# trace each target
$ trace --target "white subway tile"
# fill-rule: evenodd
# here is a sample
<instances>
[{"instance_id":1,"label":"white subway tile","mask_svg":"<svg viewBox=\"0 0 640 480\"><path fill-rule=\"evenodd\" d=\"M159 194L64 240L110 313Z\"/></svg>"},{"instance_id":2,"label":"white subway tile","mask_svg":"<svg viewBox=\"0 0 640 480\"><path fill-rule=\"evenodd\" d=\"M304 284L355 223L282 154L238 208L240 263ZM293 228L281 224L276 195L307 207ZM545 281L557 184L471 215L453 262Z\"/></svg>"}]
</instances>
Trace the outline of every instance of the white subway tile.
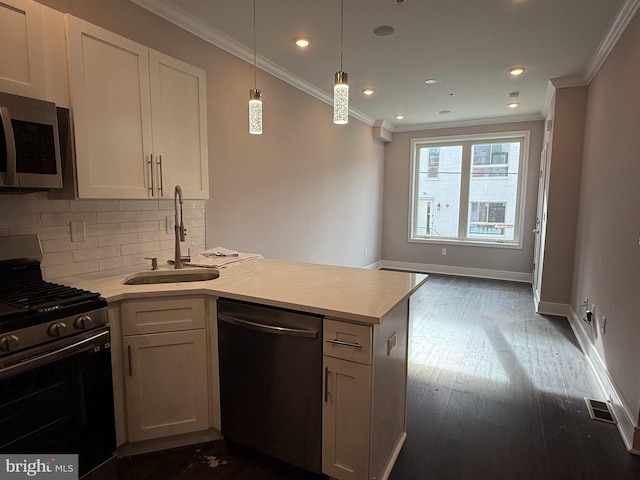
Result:
<instances>
[{"instance_id":1,"label":"white subway tile","mask_svg":"<svg viewBox=\"0 0 640 480\"><path fill-rule=\"evenodd\" d=\"M9 230L11 235L16 235L37 234L41 240L52 239L70 239L70 230L69 226L57 226L55 227L41 227L21 228L11 229Z\"/></svg>"},{"instance_id":2,"label":"white subway tile","mask_svg":"<svg viewBox=\"0 0 640 480\"><path fill-rule=\"evenodd\" d=\"M134 244L124 245L121 247L123 256L130 255L153 252L159 250L160 248L159 242L147 242Z\"/></svg>"},{"instance_id":3,"label":"white subway tile","mask_svg":"<svg viewBox=\"0 0 640 480\"><path fill-rule=\"evenodd\" d=\"M88 212L111 211L119 211L119 205L118 200L76 200L70 202L70 210L73 212Z\"/></svg>"},{"instance_id":4,"label":"white subway tile","mask_svg":"<svg viewBox=\"0 0 640 480\"><path fill-rule=\"evenodd\" d=\"M150 221L155 220L164 222L167 216L174 217L173 212L157 210L158 211L140 211L140 221Z\"/></svg>"},{"instance_id":5,"label":"white subway tile","mask_svg":"<svg viewBox=\"0 0 640 480\"><path fill-rule=\"evenodd\" d=\"M71 251L66 251L64 252L50 253L44 254L42 260L41 265L45 267L49 266L69 264L73 262L73 257Z\"/></svg>"},{"instance_id":6,"label":"white subway tile","mask_svg":"<svg viewBox=\"0 0 640 480\"><path fill-rule=\"evenodd\" d=\"M98 261L94 260L91 261L61 265L51 266L44 268L44 278L48 280L69 276L84 274L99 271L99 266Z\"/></svg>"},{"instance_id":7,"label":"white subway tile","mask_svg":"<svg viewBox=\"0 0 640 480\"><path fill-rule=\"evenodd\" d=\"M9 229L14 228L23 228L38 227L42 225L41 218L40 214L29 214L15 215L5 214L0 216L0 228L5 228Z\"/></svg>"},{"instance_id":8,"label":"white subway tile","mask_svg":"<svg viewBox=\"0 0 640 480\"><path fill-rule=\"evenodd\" d=\"M122 233L138 232L149 231L159 231L159 221L149 221L147 222L129 222L120 224L120 229Z\"/></svg>"},{"instance_id":9,"label":"white subway tile","mask_svg":"<svg viewBox=\"0 0 640 480\"><path fill-rule=\"evenodd\" d=\"M168 237L173 238L173 233L169 234L166 234L164 229L162 230L150 231L144 232L140 232L139 237L141 242L156 241L160 241L165 239Z\"/></svg>"},{"instance_id":10,"label":"white subway tile","mask_svg":"<svg viewBox=\"0 0 640 480\"><path fill-rule=\"evenodd\" d=\"M158 200L148 199L150 200L120 200L119 205L119 210L124 211L141 211L158 210Z\"/></svg>"},{"instance_id":11,"label":"white subway tile","mask_svg":"<svg viewBox=\"0 0 640 480\"><path fill-rule=\"evenodd\" d=\"M143 255L131 255L129 256L122 256L104 259L99 260L99 270L105 270L134 265L143 264L147 262L143 257Z\"/></svg>"},{"instance_id":12,"label":"white subway tile","mask_svg":"<svg viewBox=\"0 0 640 480\"><path fill-rule=\"evenodd\" d=\"M97 248L97 237L88 237L87 240L79 242L73 242L69 239L60 239L44 240L40 242L44 253L60 252L65 251L71 251L84 249Z\"/></svg>"},{"instance_id":13,"label":"white subway tile","mask_svg":"<svg viewBox=\"0 0 640 480\"><path fill-rule=\"evenodd\" d=\"M120 223L113 223L111 224L98 224L86 225L85 229L87 236L92 236L105 235L116 234L120 233Z\"/></svg>"},{"instance_id":14,"label":"white subway tile","mask_svg":"<svg viewBox=\"0 0 640 480\"><path fill-rule=\"evenodd\" d=\"M130 244L134 243L138 243L141 241L139 233L121 233L123 234L105 235L101 235L97 237L99 246L108 246Z\"/></svg>"},{"instance_id":15,"label":"white subway tile","mask_svg":"<svg viewBox=\"0 0 640 480\"><path fill-rule=\"evenodd\" d=\"M83 221L87 224L92 224L96 223L96 213L79 213L72 212L70 213L45 213L41 214L42 222L42 226L68 226L71 221Z\"/></svg>"},{"instance_id":16,"label":"white subway tile","mask_svg":"<svg viewBox=\"0 0 640 480\"><path fill-rule=\"evenodd\" d=\"M91 260L96 260L105 258L116 257L121 255L121 250L120 246L111 246L107 247L102 247L94 248L83 250L73 250L73 262L79 262Z\"/></svg>"},{"instance_id":17,"label":"white subway tile","mask_svg":"<svg viewBox=\"0 0 640 480\"><path fill-rule=\"evenodd\" d=\"M31 213L63 213L70 212L69 200L42 200L34 199L26 200L22 199L18 200L6 200L6 210L14 214Z\"/></svg>"},{"instance_id":18,"label":"white subway tile","mask_svg":"<svg viewBox=\"0 0 640 480\"><path fill-rule=\"evenodd\" d=\"M138 211L127 211L125 212L97 212L97 223L113 223L132 222L136 222L140 220L140 216Z\"/></svg>"}]
</instances>

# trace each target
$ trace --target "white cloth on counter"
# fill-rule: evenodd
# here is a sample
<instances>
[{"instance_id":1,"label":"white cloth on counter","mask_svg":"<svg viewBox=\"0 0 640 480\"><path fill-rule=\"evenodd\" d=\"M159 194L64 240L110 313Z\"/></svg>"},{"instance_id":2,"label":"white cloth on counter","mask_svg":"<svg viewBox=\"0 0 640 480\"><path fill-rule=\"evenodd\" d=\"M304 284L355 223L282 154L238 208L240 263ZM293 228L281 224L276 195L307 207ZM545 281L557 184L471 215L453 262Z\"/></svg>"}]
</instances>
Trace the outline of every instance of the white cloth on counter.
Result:
<instances>
[{"instance_id":1,"label":"white cloth on counter","mask_svg":"<svg viewBox=\"0 0 640 480\"><path fill-rule=\"evenodd\" d=\"M216 247L203 251L184 265L191 266L217 268L224 268L239 264L252 259L260 258L264 258L261 254L249 253L244 253L222 247Z\"/></svg>"}]
</instances>

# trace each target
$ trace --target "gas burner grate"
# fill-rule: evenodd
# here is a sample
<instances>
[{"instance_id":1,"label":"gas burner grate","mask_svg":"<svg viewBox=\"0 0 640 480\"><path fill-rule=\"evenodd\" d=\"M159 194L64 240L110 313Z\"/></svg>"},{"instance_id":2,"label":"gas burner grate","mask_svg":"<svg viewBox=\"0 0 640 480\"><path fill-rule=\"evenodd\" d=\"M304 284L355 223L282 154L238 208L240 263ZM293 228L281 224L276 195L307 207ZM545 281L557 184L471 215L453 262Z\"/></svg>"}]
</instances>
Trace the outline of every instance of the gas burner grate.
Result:
<instances>
[{"instance_id":1,"label":"gas burner grate","mask_svg":"<svg viewBox=\"0 0 640 480\"><path fill-rule=\"evenodd\" d=\"M29 309L30 311L43 312L55 310L66 306L73 305L89 301L99 297L99 294L76 288L44 281L37 281L13 285L0 287L0 300L20 307Z\"/></svg>"}]
</instances>

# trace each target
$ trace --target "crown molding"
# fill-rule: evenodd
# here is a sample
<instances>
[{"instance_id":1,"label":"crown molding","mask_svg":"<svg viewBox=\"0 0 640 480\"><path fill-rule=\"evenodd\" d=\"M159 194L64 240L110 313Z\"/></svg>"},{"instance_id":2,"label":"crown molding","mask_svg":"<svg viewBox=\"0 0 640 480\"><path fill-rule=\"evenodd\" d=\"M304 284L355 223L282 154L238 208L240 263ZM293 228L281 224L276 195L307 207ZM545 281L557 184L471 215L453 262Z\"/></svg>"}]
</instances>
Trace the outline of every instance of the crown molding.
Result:
<instances>
[{"instance_id":1,"label":"crown molding","mask_svg":"<svg viewBox=\"0 0 640 480\"><path fill-rule=\"evenodd\" d=\"M457 121L409 125L401 127L396 127L392 132L405 132L451 128L452 128L487 125L502 124L536 121L540 121L545 118L539 113L531 114L518 116L498 117Z\"/></svg>"},{"instance_id":2,"label":"crown molding","mask_svg":"<svg viewBox=\"0 0 640 480\"><path fill-rule=\"evenodd\" d=\"M587 85L591 82L603 64L631 20L640 6L640 0L626 0L615 19L612 25L584 72L583 75Z\"/></svg>"},{"instance_id":3,"label":"crown molding","mask_svg":"<svg viewBox=\"0 0 640 480\"><path fill-rule=\"evenodd\" d=\"M253 65L253 50L245 46L228 36L206 24L196 17L187 13L166 0L129 0L133 3L168 21L201 39ZM262 70L327 104L333 105L333 97L329 94L290 72L264 57L257 55L256 66ZM351 107L348 112L350 116L370 126L375 126L373 118Z\"/></svg>"}]
</instances>

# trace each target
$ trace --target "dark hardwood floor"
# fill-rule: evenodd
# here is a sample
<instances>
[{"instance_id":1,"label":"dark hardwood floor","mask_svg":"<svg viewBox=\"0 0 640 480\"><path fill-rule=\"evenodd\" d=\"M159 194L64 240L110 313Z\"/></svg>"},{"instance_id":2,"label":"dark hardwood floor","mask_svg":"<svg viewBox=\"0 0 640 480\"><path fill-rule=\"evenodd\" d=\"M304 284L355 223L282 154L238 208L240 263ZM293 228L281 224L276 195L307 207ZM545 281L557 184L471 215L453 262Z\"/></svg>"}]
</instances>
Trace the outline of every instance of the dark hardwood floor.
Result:
<instances>
[{"instance_id":1,"label":"dark hardwood floor","mask_svg":"<svg viewBox=\"0 0 640 480\"><path fill-rule=\"evenodd\" d=\"M408 436L389 480L507 480L572 479L609 480L640 479L640 458L628 454L615 426L590 419L583 397L598 398L586 360L566 319L535 314L530 284L433 275L428 283L412 297L408 397ZM199 480L204 479L219 480L303 480L317 478L224 442L219 441L117 460L88 476L85 480Z\"/></svg>"}]
</instances>

